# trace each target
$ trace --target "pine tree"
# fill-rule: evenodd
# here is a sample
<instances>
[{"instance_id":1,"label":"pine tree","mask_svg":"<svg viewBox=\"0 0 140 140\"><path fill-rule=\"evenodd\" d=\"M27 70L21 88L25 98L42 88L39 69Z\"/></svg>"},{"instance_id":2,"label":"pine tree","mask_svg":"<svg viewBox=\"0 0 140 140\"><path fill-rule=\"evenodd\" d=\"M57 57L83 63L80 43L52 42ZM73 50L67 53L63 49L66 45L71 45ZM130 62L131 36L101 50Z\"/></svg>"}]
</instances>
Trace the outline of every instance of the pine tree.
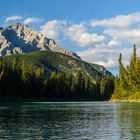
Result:
<instances>
[{"instance_id":1,"label":"pine tree","mask_svg":"<svg viewBox=\"0 0 140 140\"><path fill-rule=\"evenodd\" d=\"M105 93L105 79L106 78L102 77L100 83L100 93L103 97Z\"/></svg>"},{"instance_id":2,"label":"pine tree","mask_svg":"<svg viewBox=\"0 0 140 140\"><path fill-rule=\"evenodd\" d=\"M28 78L27 77L27 68L24 61L22 61L22 73L21 77L24 82L26 82Z\"/></svg>"},{"instance_id":3,"label":"pine tree","mask_svg":"<svg viewBox=\"0 0 140 140\"><path fill-rule=\"evenodd\" d=\"M51 74L51 78L49 82L51 82L49 84L50 88L49 86L50 91L48 92L52 93L52 97L55 97L56 98L58 94L59 90L58 92L58 76L56 72L57 71L53 71Z\"/></svg>"},{"instance_id":4,"label":"pine tree","mask_svg":"<svg viewBox=\"0 0 140 140\"><path fill-rule=\"evenodd\" d=\"M44 76L44 68L38 67L35 71L35 75L37 79L42 79Z\"/></svg>"},{"instance_id":5,"label":"pine tree","mask_svg":"<svg viewBox=\"0 0 140 140\"><path fill-rule=\"evenodd\" d=\"M0 57L0 73L2 71L3 67L3 59L4 58Z\"/></svg>"},{"instance_id":6,"label":"pine tree","mask_svg":"<svg viewBox=\"0 0 140 140\"><path fill-rule=\"evenodd\" d=\"M0 57L0 80L1 80L4 74L4 68L3 59L4 58Z\"/></svg>"},{"instance_id":7,"label":"pine tree","mask_svg":"<svg viewBox=\"0 0 140 140\"><path fill-rule=\"evenodd\" d=\"M136 50L136 46L134 43L133 49L133 53L131 57L130 63L126 68L126 69L123 67L121 55L120 54L119 61L119 74L115 81L115 88L114 93L112 97L112 99L129 99L140 98L140 90L139 92L140 86L140 60L137 56Z\"/></svg>"},{"instance_id":8,"label":"pine tree","mask_svg":"<svg viewBox=\"0 0 140 140\"><path fill-rule=\"evenodd\" d=\"M78 71L77 74L76 78L77 76L75 87L75 91L77 95L81 93L82 93L82 83L83 77L81 76L83 76L81 71Z\"/></svg>"},{"instance_id":9,"label":"pine tree","mask_svg":"<svg viewBox=\"0 0 140 140\"><path fill-rule=\"evenodd\" d=\"M72 73L70 71L67 75L67 82L68 92L67 90L68 94L69 96L73 91L74 79L72 78L74 78Z\"/></svg>"}]
</instances>

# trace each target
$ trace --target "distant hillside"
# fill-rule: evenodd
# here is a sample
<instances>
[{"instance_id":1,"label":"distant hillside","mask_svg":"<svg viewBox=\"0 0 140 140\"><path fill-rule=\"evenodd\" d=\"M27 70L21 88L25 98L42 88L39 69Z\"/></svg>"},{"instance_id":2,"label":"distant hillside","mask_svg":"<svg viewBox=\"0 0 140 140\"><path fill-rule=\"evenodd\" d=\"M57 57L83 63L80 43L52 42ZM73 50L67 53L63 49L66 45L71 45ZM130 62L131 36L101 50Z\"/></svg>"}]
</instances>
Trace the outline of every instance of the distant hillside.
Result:
<instances>
[{"instance_id":1,"label":"distant hillside","mask_svg":"<svg viewBox=\"0 0 140 140\"><path fill-rule=\"evenodd\" d=\"M70 56L62 54L63 53L51 52L44 51L41 51L37 52L33 52L27 53L20 55L13 55L5 57L5 61L9 62L10 60L11 62L15 59L14 58L18 56L18 59L21 61L25 61L26 63L30 63L37 67L39 66L41 67L42 65L45 69L46 74L48 74L52 71L56 70L57 71L63 70L65 71L69 71L73 73L75 73L80 70L83 73L91 78L95 80L98 77L102 77L102 75L112 75L111 73L107 71L104 67L99 65L93 64L88 63L79 59L76 59Z\"/></svg>"}]
</instances>

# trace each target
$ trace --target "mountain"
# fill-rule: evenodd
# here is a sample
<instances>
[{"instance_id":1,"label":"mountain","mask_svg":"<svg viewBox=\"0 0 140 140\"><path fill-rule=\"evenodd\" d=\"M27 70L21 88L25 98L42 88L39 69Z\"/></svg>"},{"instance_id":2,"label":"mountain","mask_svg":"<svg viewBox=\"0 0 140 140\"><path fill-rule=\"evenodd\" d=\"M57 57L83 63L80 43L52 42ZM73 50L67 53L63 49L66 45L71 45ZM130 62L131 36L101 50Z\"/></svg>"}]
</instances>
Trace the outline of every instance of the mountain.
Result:
<instances>
[{"instance_id":1,"label":"mountain","mask_svg":"<svg viewBox=\"0 0 140 140\"><path fill-rule=\"evenodd\" d=\"M26 25L20 23L16 23L12 25L5 28L0 27L0 56L3 56L13 54L20 54L33 51L42 51L42 50L51 52L49 51L59 52L64 54L69 55L75 58L80 59L80 58L75 52L65 49L58 47L58 46L53 39L50 39L44 36L44 35L37 31L35 31L30 28Z\"/></svg>"},{"instance_id":2,"label":"mountain","mask_svg":"<svg viewBox=\"0 0 140 140\"><path fill-rule=\"evenodd\" d=\"M61 48L57 45L53 39L49 39L39 32L31 29L26 25L18 23L17 23L5 28L0 28L0 56L6 56L4 61L8 60L7 63L10 59L10 61L14 60L14 58L18 56L18 57L22 64L23 59L26 63L32 63L32 65L36 67L40 66L44 66L46 74L48 74L55 70L57 71L62 70L68 71L74 73L75 73L80 70L81 71L87 76L93 79L94 80L98 77L100 77L108 75L112 76L112 74L106 70L103 66L95 64L91 64L84 61L74 52L66 49Z\"/></svg>"}]
</instances>

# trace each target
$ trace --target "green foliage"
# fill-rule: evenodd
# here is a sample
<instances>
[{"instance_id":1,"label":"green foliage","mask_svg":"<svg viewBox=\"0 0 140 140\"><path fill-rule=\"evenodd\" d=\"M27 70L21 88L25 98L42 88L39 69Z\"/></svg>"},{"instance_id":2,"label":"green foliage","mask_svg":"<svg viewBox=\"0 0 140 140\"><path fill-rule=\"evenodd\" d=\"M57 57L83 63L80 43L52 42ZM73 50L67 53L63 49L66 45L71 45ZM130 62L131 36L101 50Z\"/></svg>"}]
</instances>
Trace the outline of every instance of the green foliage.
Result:
<instances>
[{"instance_id":1,"label":"green foliage","mask_svg":"<svg viewBox=\"0 0 140 140\"><path fill-rule=\"evenodd\" d=\"M4 71L3 66L4 68L3 63L3 59L4 58L0 57L0 78L1 80L4 73Z\"/></svg>"},{"instance_id":2,"label":"green foliage","mask_svg":"<svg viewBox=\"0 0 140 140\"><path fill-rule=\"evenodd\" d=\"M115 83L115 88L114 93L112 97L112 99L127 100L139 100L140 98L140 60L137 56L136 51L136 45L134 45L133 48L133 52L130 62L130 64L125 68L122 63L122 55L120 54L119 58L118 62L119 60L119 74L116 78Z\"/></svg>"}]
</instances>

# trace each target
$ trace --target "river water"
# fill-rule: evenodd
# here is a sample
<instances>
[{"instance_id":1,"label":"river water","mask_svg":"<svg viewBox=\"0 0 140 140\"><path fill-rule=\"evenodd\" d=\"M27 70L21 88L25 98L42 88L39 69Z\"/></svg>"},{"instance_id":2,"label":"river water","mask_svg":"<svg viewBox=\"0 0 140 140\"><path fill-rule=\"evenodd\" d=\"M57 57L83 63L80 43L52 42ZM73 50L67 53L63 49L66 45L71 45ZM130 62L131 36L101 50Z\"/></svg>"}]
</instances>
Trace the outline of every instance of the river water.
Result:
<instances>
[{"instance_id":1,"label":"river water","mask_svg":"<svg viewBox=\"0 0 140 140\"><path fill-rule=\"evenodd\" d=\"M28 103L8 103L10 104L2 103L0 105L0 140L25 140L84 140L140 140L140 103L120 103L98 102L58 102L60 103L52 102L49 103L45 102L36 102L34 103L30 102Z\"/></svg>"}]
</instances>

